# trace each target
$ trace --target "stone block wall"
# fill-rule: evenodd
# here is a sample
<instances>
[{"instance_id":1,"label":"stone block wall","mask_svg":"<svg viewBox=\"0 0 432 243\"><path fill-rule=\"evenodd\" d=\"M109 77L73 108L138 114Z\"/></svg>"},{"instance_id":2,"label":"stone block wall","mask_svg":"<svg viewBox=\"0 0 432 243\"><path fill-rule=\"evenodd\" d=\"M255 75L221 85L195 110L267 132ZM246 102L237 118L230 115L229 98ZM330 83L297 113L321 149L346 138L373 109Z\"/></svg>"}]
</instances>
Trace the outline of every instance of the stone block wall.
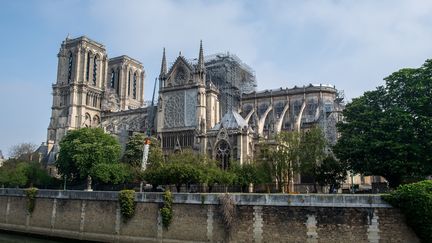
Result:
<instances>
[{"instance_id":1,"label":"stone block wall","mask_svg":"<svg viewBox=\"0 0 432 243\"><path fill-rule=\"evenodd\" d=\"M230 194L236 205L234 222L229 229L223 219L219 199L220 194L174 194L173 220L168 229L163 227L159 211L162 201L162 193L136 193L136 206L134 216L126 222L122 219L116 192L96 192L40 190L37 196L35 208L32 214L27 213L26 198L22 190L16 189L0 189L0 229L21 232L75 239L92 240L107 242L309 242L313 243L324 242L419 242L418 238L404 222L404 217L400 212L384 202L376 195L321 195L317 194L299 195L264 194Z\"/></svg>"}]
</instances>

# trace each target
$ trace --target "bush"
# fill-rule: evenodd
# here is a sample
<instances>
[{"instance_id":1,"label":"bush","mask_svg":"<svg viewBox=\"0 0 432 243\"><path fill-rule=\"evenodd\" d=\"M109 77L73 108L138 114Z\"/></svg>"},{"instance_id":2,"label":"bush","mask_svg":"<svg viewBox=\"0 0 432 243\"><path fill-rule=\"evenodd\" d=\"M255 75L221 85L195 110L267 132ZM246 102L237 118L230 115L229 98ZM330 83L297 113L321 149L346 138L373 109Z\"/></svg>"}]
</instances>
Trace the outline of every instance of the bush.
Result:
<instances>
[{"instance_id":1,"label":"bush","mask_svg":"<svg viewBox=\"0 0 432 243\"><path fill-rule=\"evenodd\" d=\"M391 193L383 196L384 201L385 200L395 207L399 208L405 216L408 224L415 232L420 239L424 242L432 242L432 181L428 180L416 183L399 186L398 189Z\"/></svg>"},{"instance_id":2,"label":"bush","mask_svg":"<svg viewBox=\"0 0 432 243\"><path fill-rule=\"evenodd\" d=\"M119 192L119 200L121 213L123 217L124 221L126 221L131 218L134 214L135 210L135 191L131 190L123 190Z\"/></svg>"},{"instance_id":3,"label":"bush","mask_svg":"<svg viewBox=\"0 0 432 243\"><path fill-rule=\"evenodd\" d=\"M37 188L33 187L25 190L25 194L27 199L27 210L29 214L32 214L33 210L34 212L35 204L35 200L38 190Z\"/></svg>"},{"instance_id":4,"label":"bush","mask_svg":"<svg viewBox=\"0 0 432 243\"><path fill-rule=\"evenodd\" d=\"M161 215L162 219L162 223L165 228L168 228L171 223L173 216L173 212L172 208L173 198L172 193L168 190L167 189L164 193L163 197L164 203L163 201L163 206L160 210Z\"/></svg>"}]
</instances>

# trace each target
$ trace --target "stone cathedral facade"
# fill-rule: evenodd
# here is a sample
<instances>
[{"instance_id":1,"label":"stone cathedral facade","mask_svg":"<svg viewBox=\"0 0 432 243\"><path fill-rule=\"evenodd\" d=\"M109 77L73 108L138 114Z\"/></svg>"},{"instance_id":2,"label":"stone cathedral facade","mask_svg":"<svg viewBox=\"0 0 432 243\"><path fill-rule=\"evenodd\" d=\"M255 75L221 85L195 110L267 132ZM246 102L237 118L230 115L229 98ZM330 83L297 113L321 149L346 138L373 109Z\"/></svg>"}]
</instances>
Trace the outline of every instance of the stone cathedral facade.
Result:
<instances>
[{"instance_id":1,"label":"stone cathedral facade","mask_svg":"<svg viewBox=\"0 0 432 243\"><path fill-rule=\"evenodd\" d=\"M336 123L340 118L340 112L343 108L343 98L333 86L311 84L307 86L260 91L256 91L256 81L254 71L236 56L228 53L205 56L201 42L197 59L188 59L180 54L168 68L164 49L158 83L159 89L157 103L152 106L144 102L144 89L145 71L141 62L125 55L109 59L103 45L84 36L73 39L67 38L62 42L58 56L57 82L53 85L53 99L51 120L48 129L46 148L46 164L52 167L59 149L59 143L68 130L86 127L101 127L107 132L117 136L123 147L134 132L150 132L160 140L163 151L167 154L187 149L206 154L219 161L222 168L227 168L233 159L245 164L253 160L259 141L271 141L278 132L306 129L316 124L322 127L329 142L334 143L336 139Z\"/></svg>"}]
</instances>

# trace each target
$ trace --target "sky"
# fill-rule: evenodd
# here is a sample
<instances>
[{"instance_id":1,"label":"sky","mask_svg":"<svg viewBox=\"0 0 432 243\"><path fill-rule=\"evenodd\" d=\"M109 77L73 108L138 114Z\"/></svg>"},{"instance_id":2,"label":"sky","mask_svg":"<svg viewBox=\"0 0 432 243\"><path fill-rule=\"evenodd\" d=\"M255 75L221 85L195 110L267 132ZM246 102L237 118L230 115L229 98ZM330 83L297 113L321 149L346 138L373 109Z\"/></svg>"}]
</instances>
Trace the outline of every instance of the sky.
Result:
<instances>
[{"instance_id":1,"label":"sky","mask_svg":"<svg viewBox=\"0 0 432 243\"><path fill-rule=\"evenodd\" d=\"M138 0L21 0L0 0L0 148L7 157L11 145L27 142L39 144L45 141L52 106L51 85L56 82L57 56L61 42L69 35L73 38L84 35L105 45L109 58L125 54L141 61L146 71L145 86L145 100L151 100L154 80L159 75L162 49L166 48L168 62L173 62L180 52L187 58L197 58L201 39L203 43L205 55L222 52L234 53L255 70L259 90L315 84L331 84L344 91L347 101L384 84L383 78L402 68L411 67L420 67L426 59L432 58L432 0L365 0L361 1L317 0L277 0L271 1L231 0L156 0L152 1Z\"/></svg>"}]
</instances>

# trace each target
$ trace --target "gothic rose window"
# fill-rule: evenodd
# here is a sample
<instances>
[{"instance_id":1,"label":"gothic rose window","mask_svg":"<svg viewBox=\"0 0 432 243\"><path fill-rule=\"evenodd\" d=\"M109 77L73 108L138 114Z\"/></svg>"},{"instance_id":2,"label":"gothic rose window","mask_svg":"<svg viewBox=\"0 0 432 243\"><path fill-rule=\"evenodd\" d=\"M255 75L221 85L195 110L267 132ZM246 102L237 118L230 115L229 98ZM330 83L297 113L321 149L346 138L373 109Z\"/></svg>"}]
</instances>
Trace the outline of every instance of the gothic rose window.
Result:
<instances>
[{"instance_id":1,"label":"gothic rose window","mask_svg":"<svg viewBox=\"0 0 432 243\"><path fill-rule=\"evenodd\" d=\"M181 94L176 94L166 99L168 100L166 102L164 105L164 114L165 126L169 128L176 127L183 127L184 125L185 116L184 107L184 96Z\"/></svg>"}]
</instances>

